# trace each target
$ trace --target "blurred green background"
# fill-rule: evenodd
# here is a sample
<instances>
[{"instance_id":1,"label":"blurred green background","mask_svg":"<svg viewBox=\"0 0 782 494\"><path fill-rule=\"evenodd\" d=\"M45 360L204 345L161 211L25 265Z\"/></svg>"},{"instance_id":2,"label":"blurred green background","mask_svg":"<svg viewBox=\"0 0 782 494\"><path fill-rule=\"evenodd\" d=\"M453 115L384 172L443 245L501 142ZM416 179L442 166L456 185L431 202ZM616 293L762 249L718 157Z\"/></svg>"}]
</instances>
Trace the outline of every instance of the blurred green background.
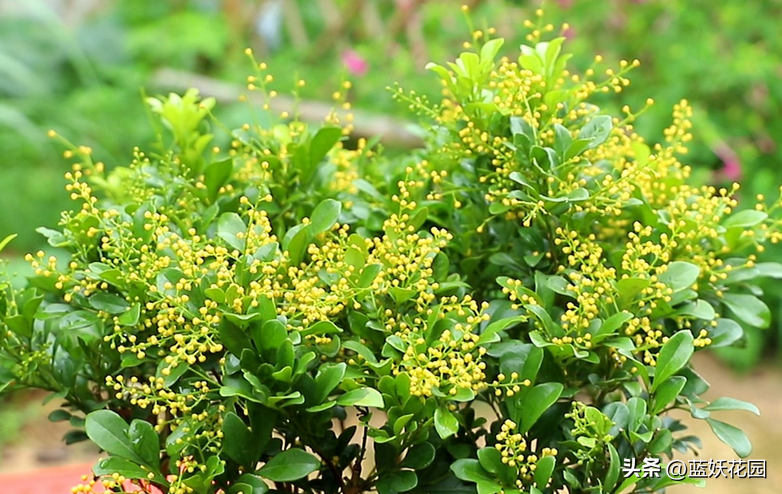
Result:
<instances>
[{"instance_id":1,"label":"blurred green background","mask_svg":"<svg viewBox=\"0 0 782 494\"><path fill-rule=\"evenodd\" d=\"M439 89L437 78L422 69L426 62L457 56L470 32L457 0L176 0L152 2L141 0L0 0L0 229L0 238L13 232L19 235L6 254L16 258L43 245L34 227L55 225L61 210L69 207L61 176L68 167L57 144L45 136L51 128L78 144L89 145L107 166L128 164L133 146L153 141L143 102L142 89L152 95L176 85L161 70L174 69L234 83L240 89L251 69L243 48L251 46L259 59L267 62L281 94L300 76L308 82L302 91L303 99L328 101L345 76L354 83L350 99L356 109L412 120L405 107L393 102L386 87L396 82L436 98ZM695 107L695 139L689 160L699 182L720 185L739 179L744 185L741 198L751 201L759 192L773 198L777 194L782 153L777 142L782 134L782 41L779 35L782 0L560 0L544 2L546 22L572 25L566 32L576 65L588 66L597 52L609 62L637 58L643 63L633 74L633 83L623 94L607 96L603 104L619 108L626 103L637 108L651 95L657 102L637 125L643 136L655 141L669 124L672 105L686 97ZM492 26L514 46L524 41L522 25L542 3L530 0L474 0L469 2L475 29ZM744 348L723 350L722 357L738 369L749 369L778 346L782 317L768 330L748 329ZM231 123L243 121L247 105L223 104L217 113ZM769 285L766 299L776 314L782 316L781 300ZM782 249L765 255L782 259Z\"/></svg>"}]
</instances>

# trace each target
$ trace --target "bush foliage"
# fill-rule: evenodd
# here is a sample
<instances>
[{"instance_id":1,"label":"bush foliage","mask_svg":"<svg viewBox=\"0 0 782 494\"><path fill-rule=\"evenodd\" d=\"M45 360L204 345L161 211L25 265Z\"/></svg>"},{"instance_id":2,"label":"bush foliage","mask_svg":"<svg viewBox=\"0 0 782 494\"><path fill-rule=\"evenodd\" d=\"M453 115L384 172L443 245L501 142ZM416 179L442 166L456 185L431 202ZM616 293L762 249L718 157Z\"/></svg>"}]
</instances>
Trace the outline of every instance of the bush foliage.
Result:
<instances>
[{"instance_id":1,"label":"bush foliage","mask_svg":"<svg viewBox=\"0 0 782 494\"><path fill-rule=\"evenodd\" d=\"M69 421L76 427L67 442L88 438L109 454L93 468L99 482L119 493L129 481L179 494L291 492L354 493L453 492L503 493L656 491L670 485L671 479L620 476L623 460L668 457L699 444L669 412L679 408L706 422L742 458L752 451L742 431L711 416L722 409L758 410L735 399L702 400L708 384L689 364L694 351L729 345L742 337L742 325L765 326L770 318L756 279L782 276L782 265L756 263L755 252L779 239L778 202L739 210L733 188L698 187L680 159L690 139L690 106L682 100L660 144L648 144L633 128L646 107L610 116L592 103L599 93L624 91L635 60L607 69L597 62L584 73L570 72L562 38L540 39L554 28L533 24L528 43L514 55L497 59L504 43L489 30L474 32L474 47L446 66L430 65L443 84L443 98L436 103L396 87L393 96L423 117L427 147L389 159L371 142L349 140L349 124L333 113L321 128L311 128L294 117L267 128L251 123L230 132L210 115L214 102L193 92L147 100L166 132L152 152L137 150L132 164L107 172L88 147L67 145L74 164L66 188L77 207L62 214L59 230L41 229L51 245L70 252L66 259L29 254L35 273L20 290L4 284L0 307L0 389L43 388L64 404L51 418ZM249 88L273 98L265 65L256 64ZM212 148L213 132L231 133L230 149Z\"/></svg>"}]
</instances>

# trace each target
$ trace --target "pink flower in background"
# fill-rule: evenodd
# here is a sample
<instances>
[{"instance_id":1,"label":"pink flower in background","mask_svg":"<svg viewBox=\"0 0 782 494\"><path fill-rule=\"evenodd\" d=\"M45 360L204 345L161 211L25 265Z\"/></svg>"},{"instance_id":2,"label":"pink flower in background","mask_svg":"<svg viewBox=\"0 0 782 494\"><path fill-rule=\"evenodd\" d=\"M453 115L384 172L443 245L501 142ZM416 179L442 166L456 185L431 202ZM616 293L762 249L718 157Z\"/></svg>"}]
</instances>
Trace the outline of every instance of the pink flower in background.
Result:
<instances>
[{"instance_id":1,"label":"pink flower in background","mask_svg":"<svg viewBox=\"0 0 782 494\"><path fill-rule=\"evenodd\" d=\"M342 58L342 62L350 73L357 76L362 76L367 73L369 66L367 61L355 51L351 49L343 51Z\"/></svg>"},{"instance_id":2,"label":"pink flower in background","mask_svg":"<svg viewBox=\"0 0 782 494\"><path fill-rule=\"evenodd\" d=\"M714 151L717 156L723 161L723 167L721 171L722 175L728 180L733 181L739 181L742 175L742 167L738 156L728 145L723 142L720 142L715 146Z\"/></svg>"},{"instance_id":3,"label":"pink flower in background","mask_svg":"<svg viewBox=\"0 0 782 494\"><path fill-rule=\"evenodd\" d=\"M572 5L572 0L557 0L558 5L562 8L565 9L569 9Z\"/></svg>"}]
</instances>

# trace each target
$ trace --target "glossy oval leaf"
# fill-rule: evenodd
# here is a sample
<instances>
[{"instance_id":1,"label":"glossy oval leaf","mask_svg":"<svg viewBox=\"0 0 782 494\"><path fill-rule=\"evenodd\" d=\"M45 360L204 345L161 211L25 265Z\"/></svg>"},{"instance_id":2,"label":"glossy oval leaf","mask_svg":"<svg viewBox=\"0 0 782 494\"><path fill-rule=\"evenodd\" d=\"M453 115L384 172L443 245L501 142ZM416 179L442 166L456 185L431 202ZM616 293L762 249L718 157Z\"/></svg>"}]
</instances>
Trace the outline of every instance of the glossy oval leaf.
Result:
<instances>
[{"instance_id":1,"label":"glossy oval leaf","mask_svg":"<svg viewBox=\"0 0 782 494\"><path fill-rule=\"evenodd\" d=\"M258 474L267 479L277 482L290 482L298 480L305 477L320 468L320 461L313 455L301 449L296 448L292 448L276 455L259 470Z\"/></svg>"}]
</instances>

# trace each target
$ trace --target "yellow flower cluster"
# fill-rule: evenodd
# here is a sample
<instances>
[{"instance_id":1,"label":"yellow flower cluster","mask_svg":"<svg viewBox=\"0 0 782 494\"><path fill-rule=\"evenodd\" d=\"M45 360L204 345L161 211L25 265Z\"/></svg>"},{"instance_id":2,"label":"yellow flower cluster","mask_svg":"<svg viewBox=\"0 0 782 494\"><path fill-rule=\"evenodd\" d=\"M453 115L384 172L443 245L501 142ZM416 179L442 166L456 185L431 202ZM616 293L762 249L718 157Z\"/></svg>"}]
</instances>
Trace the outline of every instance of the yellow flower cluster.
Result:
<instances>
[{"instance_id":1,"label":"yellow flower cluster","mask_svg":"<svg viewBox=\"0 0 782 494\"><path fill-rule=\"evenodd\" d=\"M517 424L511 420L507 420L500 426L500 431L495 437L496 441L495 448L500 452L502 461L505 464L516 469L517 473L516 486L521 488L532 483L538 460L543 457L548 456L557 456L558 450L551 448L543 448L540 453L540 456L528 450L528 445L523 435L515 431Z\"/></svg>"},{"instance_id":2,"label":"yellow flower cluster","mask_svg":"<svg viewBox=\"0 0 782 494\"><path fill-rule=\"evenodd\" d=\"M346 192L350 194L357 194L358 192L355 182L360 176L360 172L359 168L362 161L371 159L375 156L375 152L368 146L368 142L364 137L357 140L356 149L347 149L343 146L337 147L333 153L332 160L336 167L333 178L330 184L331 191L340 192Z\"/></svg>"},{"instance_id":3,"label":"yellow flower cluster","mask_svg":"<svg viewBox=\"0 0 782 494\"><path fill-rule=\"evenodd\" d=\"M81 483L71 488L71 494L95 494L107 492L115 492L116 489L122 487L128 479L116 473L112 476L105 477L99 481L96 478L85 475L81 477Z\"/></svg>"},{"instance_id":4,"label":"yellow flower cluster","mask_svg":"<svg viewBox=\"0 0 782 494\"><path fill-rule=\"evenodd\" d=\"M511 397L521 391L522 386L527 387L531 386L531 382L528 378L519 382L519 374L514 371L508 376L502 373L498 374L495 381L491 385L491 387L495 388L495 396L502 396ZM507 380L507 382L502 382Z\"/></svg>"},{"instance_id":5,"label":"yellow flower cluster","mask_svg":"<svg viewBox=\"0 0 782 494\"><path fill-rule=\"evenodd\" d=\"M476 345L479 336L471 333L471 326L457 323L453 331L445 329L434 343L428 343L424 337L416 336L417 333L406 333L403 337L408 345L400 363L394 368L394 374L405 371L410 375L410 390L412 395L426 397L433 396L436 390L454 396L462 390L478 392L488 386L485 380L486 363L480 359L486 352L485 348Z\"/></svg>"},{"instance_id":6,"label":"yellow flower cluster","mask_svg":"<svg viewBox=\"0 0 782 494\"><path fill-rule=\"evenodd\" d=\"M150 409L155 416L161 417L168 413L173 417L184 417L191 413L194 407L208 401L207 395L212 389L207 381L194 381L190 392L185 393L172 391L165 383L164 378L150 376L147 383L140 381L135 375L126 380L123 375L114 377L106 376L106 385L113 390L116 399L123 400L140 409ZM158 429L166 421L160 420ZM204 420L206 416L198 418Z\"/></svg>"}]
</instances>

